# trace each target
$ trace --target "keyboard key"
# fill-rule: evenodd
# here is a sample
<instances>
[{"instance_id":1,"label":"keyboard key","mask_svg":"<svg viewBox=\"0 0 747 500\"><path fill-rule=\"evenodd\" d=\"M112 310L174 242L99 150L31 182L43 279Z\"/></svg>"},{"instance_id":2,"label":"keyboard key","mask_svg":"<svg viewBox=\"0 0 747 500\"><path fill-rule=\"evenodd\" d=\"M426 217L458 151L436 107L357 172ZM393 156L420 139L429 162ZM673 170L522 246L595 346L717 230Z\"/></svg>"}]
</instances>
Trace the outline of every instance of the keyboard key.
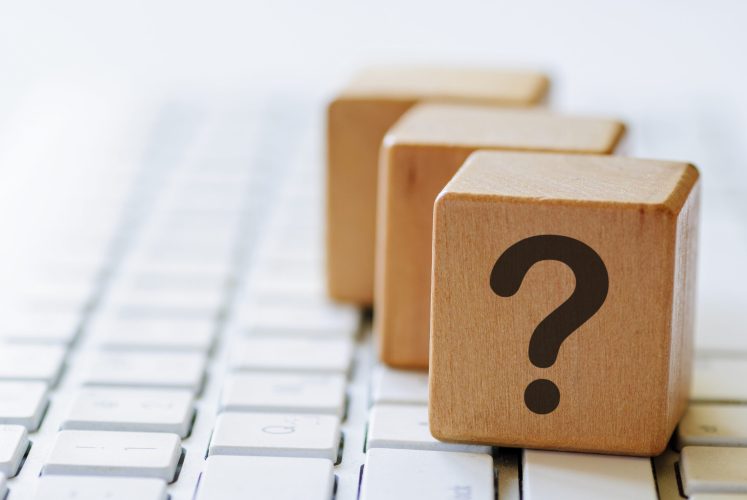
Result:
<instances>
[{"instance_id":1,"label":"keyboard key","mask_svg":"<svg viewBox=\"0 0 747 500\"><path fill-rule=\"evenodd\" d=\"M36 430L39 426L48 404L47 384L41 382L0 382L0 424L9 424L22 425L29 431Z\"/></svg>"},{"instance_id":2,"label":"keyboard key","mask_svg":"<svg viewBox=\"0 0 747 500\"><path fill-rule=\"evenodd\" d=\"M159 318L142 318L129 320L119 319L100 320L96 323L92 333L97 336L102 346L111 349L141 349L178 351L186 351L193 350L207 352L212 346L217 329L214 321L197 319L190 320Z\"/></svg>"},{"instance_id":3,"label":"keyboard key","mask_svg":"<svg viewBox=\"0 0 747 500\"><path fill-rule=\"evenodd\" d=\"M4 474L0 473L0 498L6 498L7 492L8 494L7 482L6 478Z\"/></svg>"},{"instance_id":4,"label":"keyboard key","mask_svg":"<svg viewBox=\"0 0 747 500\"><path fill-rule=\"evenodd\" d=\"M253 308L248 312L244 327L249 335L281 335L311 337L353 337L358 331L360 319L360 314L356 308L332 304L312 304L306 305L296 304L266 305Z\"/></svg>"},{"instance_id":5,"label":"keyboard key","mask_svg":"<svg viewBox=\"0 0 747 500\"><path fill-rule=\"evenodd\" d=\"M689 407L678 428L677 434L678 440L678 446L699 445L722 446L747 446L747 407L739 405L707 404L692 403Z\"/></svg>"},{"instance_id":6,"label":"keyboard key","mask_svg":"<svg viewBox=\"0 0 747 500\"><path fill-rule=\"evenodd\" d=\"M166 482L160 479L146 478L91 477L73 477L48 475L40 477L34 500L58 500L63 499L86 500L168 500Z\"/></svg>"},{"instance_id":7,"label":"keyboard key","mask_svg":"<svg viewBox=\"0 0 747 500\"><path fill-rule=\"evenodd\" d=\"M188 389L195 393L199 391L203 381L206 361L203 354L193 353L118 352L99 352L95 356L89 372L85 380L86 385L93 386L115 386Z\"/></svg>"},{"instance_id":8,"label":"keyboard key","mask_svg":"<svg viewBox=\"0 0 747 500\"><path fill-rule=\"evenodd\" d=\"M181 452L181 442L178 435L163 433L116 432L65 430L59 432L51 453L42 471L45 474L144 477L163 479L167 482L173 480Z\"/></svg>"},{"instance_id":9,"label":"keyboard key","mask_svg":"<svg viewBox=\"0 0 747 500\"><path fill-rule=\"evenodd\" d=\"M41 312L30 310L23 314L13 314L4 318L2 327L0 331L0 337L10 342L17 343L39 343L62 344L66 345L72 343L79 331L81 314L79 308L71 309L45 311Z\"/></svg>"},{"instance_id":10,"label":"keyboard key","mask_svg":"<svg viewBox=\"0 0 747 500\"><path fill-rule=\"evenodd\" d=\"M232 359L232 368L241 370L264 371L323 372L337 372L346 373L349 369L353 353L353 343L347 339L307 339L267 338L263 337L242 339L237 351L237 356Z\"/></svg>"},{"instance_id":11,"label":"keyboard key","mask_svg":"<svg viewBox=\"0 0 747 500\"><path fill-rule=\"evenodd\" d=\"M154 432L164 432L177 434L183 438L188 434L194 412L193 404L194 400L192 393L186 390L166 390L111 388L84 388L79 390L77 396L67 417L63 422L61 428L65 429Z\"/></svg>"},{"instance_id":12,"label":"keyboard key","mask_svg":"<svg viewBox=\"0 0 747 500\"><path fill-rule=\"evenodd\" d=\"M409 500L417 498L440 500L455 499L494 500L493 460L489 455L469 453L411 450L371 449L367 453L361 489L361 500Z\"/></svg>"},{"instance_id":13,"label":"keyboard key","mask_svg":"<svg viewBox=\"0 0 747 500\"><path fill-rule=\"evenodd\" d=\"M340 440L340 419L334 416L269 413L223 413L218 416L209 451L210 455L232 455L277 456L316 458L326 458L336 462Z\"/></svg>"},{"instance_id":14,"label":"keyboard key","mask_svg":"<svg viewBox=\"0 0 747 500\"><path fill-rule=\"evenodd\" d=\"M703 402L747 402L747 385L743 383L747 376L747 358L734 358L700 357L695 359L691 395L691 400Z\"/></svg>"},{"instance_id":15,"label":"keyboard key","mask_svg":"<svg viewBox=\"0 0 747 500\"><path fill-rule=\"evenodd\" d=\"M367 448L397 448L442 451L454 451L491 454L491 447L487 446L440 442L431 435L428 424L428 407L423 405L375 405L371 410L368 430L367 443Z\"/></svg>"},{"instance_id":16,"label":"keyboard key","mask_svg":"<svg viewBox=\"0 0 747 500\"><path fill-rule=\"evenodd\" d=\"M523 500L543 500L549 498L561 500L568 499L578 500L603 498L611 500L644 499L657 500L657 492L652 470L651 459L641 458L530 450L525 450L523 461Z\"/></svg>"},{"instance_id":17,"label":"keyboard key","mask_svg":"<svg viewBox=\"0 0 747 500\"><path fill-rule=\"evenodd\" d=\"M16 425L0 425L0 473L7 477L11 477L16 475L29 445L28 435L25 427Z\"/></svg>"},{"instance_id":18,"label":"keyboard key","mask_svg":"<svg viewBox=\"0 0 747 500\"><path fill-rule=\"evenodd\" d=\"M735 448L704 446L687 446L682 449L680 460L680 470L685 494L689 496L698 493L747 493L747 475L744 464L747 463L747 448Z\"/></svg>"},{"instance_id":19,"label":"keyboard key","mask_svg":"<svg viewBox=\"0 0 747 500\"><path fill-rule=\"evenodd\" d=\"M196 500L223 500L243 498L282 500L327 500L331 499L334 483L334 477L331 460L312 458L257 457L209 456L207 460L207 466L199 485Z\"/></svg>"},{"instance_id":20,"label":"keyboard key","mask_svg":"<svg viewBox=\"0 0 747 500\"><path fill-rule=\"evenodd\" d=\"M345 406L345 376L338 374L310 374L258 373L234 373L228 375L224 384L220 402L221 411L250 412L273 412L329 414L342 417Z\"/></svg>"},{"instance_id":21,"label":"keyboard key","mask_svg":"<svg viewBox=\"0 0 747 500\"><path fill-rule=\"evenodd\" d=\"M21 381L41 381L53 386L58 381L62 368L65 356L65 349L60 346L38 346L3 344L0 348L0 380Z\"/></svg>"},{"instance_id":22,"label":"keyboard key","mask_svg":"<svg viewBox=\"0 0 747 500\"><path fill-rule=\"evenodd\" d=\"M373 375L372 392L372 397L373 403L415 404L428 404L428 372L424 372L392 369L382 365L377 367Z\"/></svg>"}]
</instances>

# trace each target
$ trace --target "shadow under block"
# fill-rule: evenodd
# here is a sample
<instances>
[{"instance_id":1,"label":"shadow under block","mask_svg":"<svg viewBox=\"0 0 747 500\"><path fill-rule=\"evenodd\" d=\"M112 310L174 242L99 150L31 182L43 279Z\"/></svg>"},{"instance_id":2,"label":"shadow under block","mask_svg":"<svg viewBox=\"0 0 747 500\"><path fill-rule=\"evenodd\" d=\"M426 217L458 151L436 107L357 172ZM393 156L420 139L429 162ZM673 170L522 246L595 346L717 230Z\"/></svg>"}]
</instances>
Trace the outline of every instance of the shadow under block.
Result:
<instances>
[{"instance_id":1,"label":"shadow under block","mask_svg":"<svg viewBox=\"0 0 747 500\"><path fill-rule=\"evenodd\" d=\"M520 447L651 456L663 451L687 404L690 382L699 202L698 172L691 164L615 157L478 152L472 156L439 196L434 209L432 316L430 387L430 428L437 439Z\"/></svg>"},{"instance_id":2,"label":"shadow under block","mask_svg":"<svg viewBox=\"0 0 747 500\"><path fill-rule=\"evenodd\" d=\"M495 107L422 103L410 110L387 134L381 156L376 277L375 328L379 341L379 351L382 361L392 366L407 368L424 368L428 366L430 292L433 204L438 194L461 166L469 154L479 149L607 154L613 152L624 132L623 124L615 120L560 116L537 110L508 110Z\"/></svg>"},{"instance_id":3,"label":"shadow under block","mask_svg":"<svg viewBox=\"0 0 747 500\"><path fill-rule=\"evenodd\" d=\"M327 186L327 279L329 295L334 299L370 307L373 298L375 230L379 150L386 131L415 103L422 100L465 101L514 106L529 106L543 100L548 84L546 77L536 73L470 69L422 68L379 68L363 72L329 105L327 121L328 159Z\"/></svg>"}]
</instances>

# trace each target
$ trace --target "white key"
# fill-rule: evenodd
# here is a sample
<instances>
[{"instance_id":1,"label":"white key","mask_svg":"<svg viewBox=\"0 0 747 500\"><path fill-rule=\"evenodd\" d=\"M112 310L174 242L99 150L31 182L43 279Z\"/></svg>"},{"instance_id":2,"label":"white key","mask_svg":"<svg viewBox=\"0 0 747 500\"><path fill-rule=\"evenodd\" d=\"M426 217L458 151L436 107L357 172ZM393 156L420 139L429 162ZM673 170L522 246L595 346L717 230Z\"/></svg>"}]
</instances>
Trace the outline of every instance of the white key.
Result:
<instances>
[{"instance_id":1,"label":"white key","mask_svg":"<svg viewBox=\"0 0 747 500\"><path fill-rule=\"evenodd\" d=\"M7 492L8 494L7 482L6 478L4 474L0 473L0 498L6 498Z\"/></svg>"},{"instance_id":2,"label":"white key","mask_svg":"<svg viewBox=\"0 0 747 500\"><path fill-rule=\"evenodd\" d=\"M77 396L68 415L60 426L64 429L124 431L159 432L171 432L185 438L189 430L194 411L193 405L194 399L191 391L183 390L134 389L120 388L83 388L78 391Z\"/></svg>"},{"instance_id":3,"label":"white key","mask_svg":"<svg viewBox=\"0 0 747 500\"><path fill-rule=\"evenodd\" d=\"M81 312L77 309L69 309L65 310L59 310L39 312L29 311L25 314L13 314L3 319L3 324L0 330L0 338L4 338L10 342L33 343L70 344L75 338L79 331Z\"/></svg>"},{"instance_id":4,"label":"white key","mask_svg":"<svg viewBox=\"0 0 747 500\"><path fill-rule=\"evenodd\" d=\"M684 491L689 496L698 493L747 493L747 474L744 469L747 462L747 448L735 448L704 446L688 446L682 449L680 460L680 469Z\"/></svg>"},{"instance_id":5,"label":"white key","mask_svg":"<svg viewBox=\"0 0 747 500\"><path fill-rule=\"evenodd\" d=\"M725 446L747 446L747 407L740 405L706 404L692 403L689 407L678 428L677 435L679 446L698 445Z\"/></svg>"},{"instance_id":6,"label":"white key","mask_svg":"<svg viewBox=\"0 0 747 500\"><path fill-rule=\"evenodd\" d=\"M411 450L372 449L367 452L361 489L361 500L409 500L413 499L446 500L460 499L481 500L494 500L493 460L489 455L469 453Z\"/></svg>"},{"instance_id":7,"label":"white key","mask_svg":"<svg viewBox=\"0 0 747 500\"><path fill-rule=\"evenodd\" d=\"M657 500L657 492L652 470L651 459L641 458L530 450L525 450L523 461L523 499L528 500L553 499L596 500L600 498L625 500L633 498Z\"/></svg>"},{"instance_id":8,"label":"white key","mask_svg":"<svg viewBox=\"0 0 747 500\"><path fill-rule=\"evenodd\" d=\"M181 440L176 434L163 433L114 432L65 430L58 433L52 452L42 470L44 474L142 477L159 478L168 482L173 480L181 452Z\"/></svg>"},{"instance_id":9,"label":"white key","mask_svg":"<svg viewBox=\"0 0 747 500\"><path fill-rule=\"evenodd\" d=\"M161 291L153 292L145 292L138 290L129 292L121 291L114 295L107 297L107 309L125 311L135 316L141 314L145 317L154 316L175 319L182 315L191 318L213 318L221 311L224 300L224 293L165 292Z\"/></svg>"},{"instance_id":10,"label":"white key","mask_svg":"<svg viewBox=\"0 0 747 500\"><path fill-rule=\"evenodd\" d=\"M705 493L703 494L690 495L688 498L690 500L747 500L747 494L733 493ZM678 500L683 497L679 496L674 498Z\"/></svg>"},{"instance_id":11,"label":"white key","mask_svg":"<svg viewBox=\"0 0 747 500\"><path fill-rule=\"evenodd\" d=\"M338 374L296 374L251 372L229 374L224 384L220 402L221 411L250 412L274 412L330 414L342 417L345 406L345 376Z\"/></svg>"},{"instance_id":12,"label":"white key","mask_svg":"<svg viewBox=\"0 0 747 500\"><path fill-rule=\"evenodd\" d=\"M353 353L353 343L347 339L280 339L262 337L242 339L231 363L234 369L258 371L330 372L337 372L346 373L349 369Z\"/></svg>"},{"instance_id":13,"label":"white key","mask_svg":"<svg viewBox=\"0 0 747 500\"><path fill-rule=\"evenodd\" d=\"M114 349L142 349L179 351L188 350L208 351L211 347L216 333L216 326L214 321L200 319L188 320L161 318L145 318L141 319L124 320L109 319L96 322L93 332L103 347Z\"/></svg>"},{"instance_id":14,"label":"white key","mask_svg":"<svg viewBox=\"0 0 747 500\"><path fill-rule=\"evenodd\" d=\"M242 498L282 500L327 500L331 499L334 483L334 477L331 461L325 459L307 458L258 457L208 456L206 469L199 484L196 500L225 500Z\"/></svg>"},{"instance_id":15,"label":"white key","mask_svg":"<svg viewBox=\"0 0 747 500\"><path fill-rule=\"evenodd\" d=\"M38 428L48 404L47 384L40 382L0 382L0 424L12 424L24 426L27 430L32 431Z\"/></svg>"},{"instance_id":16,"label":"white key","mask_svg":"<svg viewBox=\"0 0 747 500\"><path fill-rule=\"evenodd\" d=\"M17 473L24 455L29 445L28 435L25 427L14 425L0 425L0 473L8 477L12 477Z\"/></svg>"},{"instance_id":17,"label":"white key","mask_svg":"<svg viewBox=\"0 0 747 500\"><path fill-rule=\"evenodd\" d=\"M203 380L206 360L202 353L165 353L143 352L100 352L96 353L88 374L84 380L88 386L116 386L188 389L196 393L201 387Z\"/></svg>"},{"instance_id":18,"label":"white key","mask_svg":"<svg viewBox=\"0 0 747 500\"><path fill-rule=\"evenodd\" d=\"M742 383L747 377L747 358L700 357L695 359L691 395L691 399L695 401L712 402L747 402L747 384Z\"/></svg>"},{"instance_id":19,"label":"white key","mask_svg":"<svg viewBox=\"0 0 747 500\"><path fill-rule=\"evenodd\" d=\"M435 439L430 432L428 422L428 407L423 405L375 405L371 410L368 430L367 443L367 448L398 448L443 451L453 451L491 454L491 447L487 446L442 442Z\"/></svg>"},{"instance_id":20,"label":"white key","mask_svg":"<svg viewBox=\"0 0 747 500\"><path fill-rule=\"evenodd\" d=\"M336 416L269 413L223 413L218 416L209 449L210 455L238 455L325 458L336 462L340 440L340 420Z\"/></svg>"},{"instance_id":21,"label":"white key","mask_svg":"<svg viewBox=\"0 0 747 500\"><path fill-rule=\"evenodd\" d=\"M279 304L277 305L265 305L253 308L246 313L247 317L243 323L244 327L249 335L280 335L310 337L314 338L335 337L352 337L357 333L360 319L360 314L357 309L350 307L333 304Z\"/></svg>"},{"instance_id":22,"label":"white key","mask_svg":"<svg viewBox=\"0 0 747 500\"><path fill-rule=\"evenodd\" d=\"M0 380L33 381L41 381L51 385L55 385L60 376L65 356L65 349L61 346L39 346L3 344L0 347Z\"/></svg>"},{"instance_id":23,"label":"white key","mask_svg":"<svg viewBox=\"0 0 747 500\"><path fill-rule=\"evenodd\" d=\"M47 475L39 478L34 500L58 500L63 499L86 500L168 500L166 481L160 479L148 478L94 477L74 477Z\"/></svg>"},{"instance_id":24,"label":"white key","mask_svg":"<svg viewBox=\"0 0 747 500\"><path fill-rule=\"evenodd\" d=\"M383 366L378 366L374 372L372 386L372 397L373 403L416 404L428 405L428 375L427 370L423 372L393 369Z\"/></svg>"}]
</instances>

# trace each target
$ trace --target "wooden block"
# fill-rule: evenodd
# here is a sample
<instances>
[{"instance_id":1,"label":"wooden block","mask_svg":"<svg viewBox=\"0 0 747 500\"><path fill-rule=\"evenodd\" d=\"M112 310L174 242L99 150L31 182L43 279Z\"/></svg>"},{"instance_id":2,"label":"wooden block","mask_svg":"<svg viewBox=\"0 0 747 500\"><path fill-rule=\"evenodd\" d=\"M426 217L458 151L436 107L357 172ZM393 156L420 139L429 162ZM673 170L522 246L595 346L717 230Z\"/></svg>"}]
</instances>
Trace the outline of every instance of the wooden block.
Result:
<instances>
[{"instance_id":1,"label":"wooden block","mask_svg":"<svg viewBox=\"0 0 747 500\"><path fill-rule=\"evenodd\" d=\"M433 203L439 193L471 153L478 149L517 150L606 154L612 152L623 134L625 126L613 120L561 116L534 110L509 110L486 106L423 103L413 108L387 134L381 157L381 166L376 280L375 329L379 337L379 349L382 360L392 366L408 368L426 368L428 363L432 220Z\"/></svg>"},{"instance_id":2,"label":"wooden block","mask_svg":"<svg viewBox=\"0 0 747 500\"><path fill-rule=\"evenodd\" d=\"M650 456L663 451L687 404L691 374L695 273L699 202L698 172L693 166L682 163L604 156L476 152L440 194L434 210L432 317L430 384L430 426L435 438L507 446Z\"/></svg>"},{"instance_id":3,"label":"wooden block","mask_svg":"<svg viewBox=\"0 0 747 500\"><path fill-rule=\"evenodd\" d=\"M406 110L420 100L467 101L516 106L527 106L537 103L544 97L548 84L546 77L537 73L473 69L421 68L373 68L361 73L328 107L327 241L327 278L329 295L334 299L370 307L373 297L375 224L376 210L379 148L386 132Z\"/></svg>"}]
</instances>

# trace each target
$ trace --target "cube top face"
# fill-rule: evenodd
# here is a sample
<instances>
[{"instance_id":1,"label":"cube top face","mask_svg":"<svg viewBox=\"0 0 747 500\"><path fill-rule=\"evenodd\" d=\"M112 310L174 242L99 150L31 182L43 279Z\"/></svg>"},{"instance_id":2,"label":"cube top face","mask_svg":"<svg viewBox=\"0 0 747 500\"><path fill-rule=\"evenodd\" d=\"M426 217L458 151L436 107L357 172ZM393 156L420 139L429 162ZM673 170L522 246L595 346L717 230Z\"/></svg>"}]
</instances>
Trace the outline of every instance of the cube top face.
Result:
<instances>
[{"instance_id":1,"label":"cube top face","mask_svg":"<svg viewBox=\"0 0 747 500\"><path fill-rule=\"evenodd\" d=\"M518 106L524 106L536 104L544 98L549 84L547 77L538 73L526 71L512 71L489 69L434 67L374 67L360 72L341 93L340 99L371 99L417 101L424 100L469 101Z\"/></svg>"},{"instance_id":2,"label":"cube top face","mask_svg":"<svg viewBox=\"0 0 747 500\"><path fill-rule=\"evenodd\" d=\"M466 104L421 103L408 111L389 132L384 140L387 146L440 146L498 150L606 154L612 152L624 133L624 125L616 120L598 118L572 117L554 114L539 110L522 110Z\"/></svg>"},{"instance_id":3,"label":"cube top face","mask_svg":"<svg viewBox=\"0 0 747 500\"><path fill-rule=\"evenodd\" d=\"M537 200L606 205L635 205L642 208L663 209L675 212L680 210L690 190L698 177L698 171L691 165L686 163L656 160L643 160L624 157L591 155L585 156L554 154L531 154L503 152L477 151L471 155L443 191L445 196L483 197L495 201L499 199L530 202Z\"/></svg>"},{"instance_id":4,"label":"cube top face","mask_svg":"<svg viewBox=\"0 0 747 500\"><path fill-rule=\"evenodd\" d=\"M664 448L686 404L691 360L699 177L694 167L684 164L616 158L534 154L493 153L474 155L447 186L435 205L434 222L430 371L430 419L432 434L441 439L521 447L654 456ZM636 195L649 167L650 181L658 186ZM504 165L521 165L521 173ZM550 175L545 167L552 165L557 171ZM491 176L489 165L500 171Z\"/></svg>"}]
</instances>

